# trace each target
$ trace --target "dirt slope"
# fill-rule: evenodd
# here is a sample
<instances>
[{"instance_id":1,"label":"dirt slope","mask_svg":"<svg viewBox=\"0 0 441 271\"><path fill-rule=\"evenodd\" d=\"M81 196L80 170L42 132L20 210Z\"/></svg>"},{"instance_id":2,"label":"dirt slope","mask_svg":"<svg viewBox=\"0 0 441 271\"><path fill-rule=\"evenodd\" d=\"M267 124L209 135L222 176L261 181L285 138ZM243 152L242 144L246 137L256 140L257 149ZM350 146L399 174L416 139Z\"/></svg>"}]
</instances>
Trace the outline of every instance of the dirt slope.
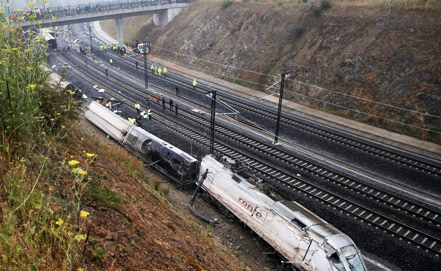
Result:
<instances>
[{"instance_id":1,"label":"dirt slope","mask_svg":"<svg viewBox=\"0 0 441 271\"><path fill-rule=\"evenodd\" d=\"M297 80L307 84L316 85L326 89L290 82L286 86L287 98L318 108L334 111L396 130L406 130L407 134L427 138L428 134L419 130L385 122L370 115L376 115L441 132L441 119L429 115L441 116L441 109L437 106L441 100L441 57L441 11L432 9L410 9L368 6L333 5L331 9L323 10L320 14L314 13L309 4L234 3L223 10L219 2L207 1L198 1L193 3L165 27L154 28L151 24L142 23L139 33L126 37L129 44L136 39L147 40L153 44L152 53L162 58L177 61L190 66L196 66L215 73L220 77L259 89L264 89L277 80L282 72L293 70ZM143 22L150 22L149 17L127 19L126 28L131 31ZM377 103L351 98L348 94L417 111L423 114L393 108ZM439 141L436 137L431 140ZM198 60L207 60L213 63ZM253 73L246 70L259 72Z\"/></svg>"},{"instance_id":2,"label":"dirt slope","mask_svg":"<svg viewBox=\"0 0 441 271\"><path fill-rule=\"evenodd\" d=\"M257 259L247 254L254 252L259 255L260 251L254 251L252 246L260 242L253 240L248 244L236 243L235 239L244 239L241 235L245 230L242 225L222 225L209 227L193 215L188 208L189 196L181 191L177 190L174 183L171 183L155 170L147 169L145 178L149 183L139 177L135 179L119 165L113 155L109 155L110 148L118 150L118 157L132 156L120 146L109 139L100 131L86 120L82 118L77 129L86 134L87 138L78 139L77 145L98 155L96 162L89 170L90 174L100 176L100 186L109 188L108 195L103 195L99 198L88 193L84 200L84 209L91 213L85 228L91 236L84 248L83 255L85 270L249 270L268 270L269 263L257 263ZM216 216L213 206L198 199L197 207L212 213L203 215ZM110 204L114 192L121 198L121 204ZM158 191L165 189L170 192L165 195L152 189L152 185L160 187ZM242 245L246 248L250 247L248 252L238 250ZM219 221L223 221L218 213ZM99 145L94 141L100 141ZM123 161L128 159L119 158Z\"/></svg>"}]
</instances>

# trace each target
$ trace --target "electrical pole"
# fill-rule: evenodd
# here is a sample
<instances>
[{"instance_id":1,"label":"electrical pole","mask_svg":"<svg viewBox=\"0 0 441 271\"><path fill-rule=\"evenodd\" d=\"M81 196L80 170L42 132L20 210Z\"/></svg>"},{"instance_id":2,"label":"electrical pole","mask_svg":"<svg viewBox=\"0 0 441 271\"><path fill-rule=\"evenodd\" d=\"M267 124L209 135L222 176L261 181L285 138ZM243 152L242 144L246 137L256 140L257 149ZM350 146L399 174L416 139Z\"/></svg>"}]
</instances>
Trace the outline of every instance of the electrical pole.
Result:
<instances>
[{"instance_id":1,"label":"electrical pole","mask_svg":"<svg viewBox=\"0 0 441 271\"><path fill-rule=\"evenodd\" d=\"M90 52L92 53L93 52L92 33L91 27L89 24L89 28L90 42Z\"/></svg>"},{"instance_id":2,"label":"electrical pole","mask_svg":"<svg viewBox=\"0 0 441 271\"><path fill-rule=\"evenodd\" d=\"M148 90L148 80L147 65L147 54L144 54L144 65L145 81L145 90Z\"/></svg>"},{"instance_id":3,"label":"electrical pole","mask_svg":"<svg viewBox=\"0 0 441 271\"><path fill-rule=\"evenodd\" d=\"M283 97L283 93L285 81L285 77L289 77L290 73L288 72L281 74L281 81L279 97L279 101L277 118L275 135L274 144L278 144L278 138L280 123L281 112L282 106Z\"/></svg>"},{"instance_id":4,"label":"electrical pole","mask_svg":"<svg viewBox=\"0 0 441 271\"><path fill-rule=\"evenodd\" d=\"M145 43L141 44L139 44L138 47L139 50L144 57L144 64L145 82L145 90L148 90L148 81L147 64L147 54L149 54L150 50L149 46Z\"/></svg>"},{"instance_id":5,"label":"electrical pole","mask_svg":"<svg viewBox=\"0 0 441 271\"><path fill-rule=\"evenodd\" d=\"M215 117L216 99L216 91L210 91L206 93L211 95L211 112L210 131L210 145L209 152L210 154L214 154L214 145L215 127Z\"/></svg>"}]
</instances>

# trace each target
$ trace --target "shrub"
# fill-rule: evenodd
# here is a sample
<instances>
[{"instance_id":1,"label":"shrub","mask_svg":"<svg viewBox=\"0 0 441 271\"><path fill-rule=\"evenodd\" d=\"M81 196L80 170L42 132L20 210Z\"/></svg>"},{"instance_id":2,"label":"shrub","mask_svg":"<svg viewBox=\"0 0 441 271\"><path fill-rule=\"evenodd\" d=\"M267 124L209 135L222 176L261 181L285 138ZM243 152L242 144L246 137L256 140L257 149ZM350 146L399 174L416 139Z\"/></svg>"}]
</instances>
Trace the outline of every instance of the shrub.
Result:
<instances>
[{"instance_id":1,"label":"shrub","mask_svg":"<svg viewBox=\"0 0 441 271\"><path fill-rule=\"evenodd\" d=\"M234 3L232 0L223 0L220 4L220 9L223 10L227 9L230 6Z\"/></svg>"},{"instance_id":2,"label":"shrub","mask_svg":"<svg viewBox=\"0 0 441 271\"><path fill-rule=\"evenodd\" d=\"M322 0L319 7L315 6L313 8L313 13L315 17L319 17L323 11L324 11L331 8L332 6L331 1L329 0Z\"/></svg>"},{"instance_id":3,"label":"shrub","mask_svg":"<svg viewBox=\"0 0 441 271\"><path fill-rule=\"evenodd\" d=\"M306 31L306 27L303 25L296 25L294 29L294 34L297 39Z\"/></svg>"},{"instance_id":4,"label":"shrub","mask_svg":"<svg viewBox=\"0 0 441 271\"><path fill-rule=\"evenodd\" d=\"M103 206L112 207L116 207L120 206L123 201L123 200L119 195L118 193L113 191L106 187L102 187L100 183L98 182L94 182L90 187L90 188L86 196L88 198L94 201L98 204Z\"/></svg>"},{"instance_id":5,"label":"shrub","mask_svg":"<svg viewBox=\"0 0 441 271\"><path fill-rule=\"evenodd\" d=\"M332 7L331 2L330 0L322 0L321 3L321 10L323 11L331 8Z\"/></svg>"}]
</instances>

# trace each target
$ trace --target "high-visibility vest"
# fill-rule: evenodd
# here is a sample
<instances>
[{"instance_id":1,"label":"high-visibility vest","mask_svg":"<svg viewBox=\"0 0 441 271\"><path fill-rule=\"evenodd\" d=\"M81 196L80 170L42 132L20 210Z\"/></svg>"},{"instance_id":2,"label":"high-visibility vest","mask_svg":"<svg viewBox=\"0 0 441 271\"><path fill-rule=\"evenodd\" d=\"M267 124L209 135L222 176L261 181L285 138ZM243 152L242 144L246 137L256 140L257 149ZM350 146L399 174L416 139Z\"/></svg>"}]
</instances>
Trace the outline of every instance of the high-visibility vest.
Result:
<instances>
[{"instance_id":1,"label":"high-visibility vest","mask_svg":"<svg viewBox=\"0 0 441 271\"><path fill-rule=\"evenodd\" d=\"M135 109L140 109L141 105L140 107L140 104L135 104Z\"/></svg>"},{"instance_id":2,"label":"high-visibility vest","mask_svg":"<svg viewBox=\"0 0 441 271\"><path fill-rule=\"evenodd\" d=\"M113 64L113 60L111 59L109 59L110 64Z\"/></svg>"},{"instance_id":3,"label":"high-visibility vest","mask_svg":"<svg viewBox=\"0 0 441 271\"><path fill-rule=\"evenodd\" d=\"M158 70L158 74L161 75L162 70L159 66Z\"/></svg>"},{"instance_id":4,"label":"high-visibility vest","mask_svg":"<svg viewBox=\"0 0 441 271\"><path fill-rule=\"evenodd\" d=\"M164 67L163 72L165 75L167 73L167 69L168 68Z\"/></svg>"},{"instance_id":5,"label":"high-visibility vest","mask_svg":"<svg viewBox=\"0 0 441 271\"><path fill-rule=\"evenodd\" d=\"M132 124L134 124L135 123L135 119L131 118L128 118L128 121Z\"/></svg>"},{"instance_id":6,"label":"high-visibility vest","mask_svg":"<svg viewBox=\"0 0 441 271\"><path fill-rule=\"evenodd\" d=\"M150 109L148 109L147 113L149 116L152 115L152 110Z\"/></svg>"},{"instance_id":7,"label":"high-visibility vest","mask_svg":"<svg viewBox=\"0 0 441 271\"><path fill-rule=\"evenodd\" d=\"M151 70L154 70L154 67L152 63L151 68Z\"/></svg>"},{"instance_id":8,"label":"high-visibility vest","mask_svg":"<svg viewBox=\"0 0 441 271\"><path fill-rule=\"evenodd\" d=\"M197 84L197 82L194 78L193 85L194 86L198 85Z\"/></svg>"}]
</instances>

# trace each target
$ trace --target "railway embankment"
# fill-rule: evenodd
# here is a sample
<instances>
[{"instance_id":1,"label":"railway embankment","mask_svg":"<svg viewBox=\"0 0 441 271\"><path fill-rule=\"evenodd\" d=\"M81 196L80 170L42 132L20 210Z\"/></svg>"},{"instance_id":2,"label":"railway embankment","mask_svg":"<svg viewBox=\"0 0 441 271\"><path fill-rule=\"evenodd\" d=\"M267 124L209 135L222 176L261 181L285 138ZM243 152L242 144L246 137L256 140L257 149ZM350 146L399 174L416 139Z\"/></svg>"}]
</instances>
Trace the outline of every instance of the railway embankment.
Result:
<instances>
[{"instance_id":1,"label":"railway embankment","mask_svg":"<svg viewBox=\"0 0 441 271\"><path fill-rule=\"evenodd\" d=\"M438 6L389 5L330 2L318 2L313 6L308 3L300 4L280 1L276 4L271 3L237 2L198 1L193 3L165 27L155 28L148 16L126 20L126 43L131 44L136 40L145 40L152 44L153 55L214 76L235 83L261 91L265 90L279 80L282 72L293 71L285 87L285 98L301 105L349 118L402 134L440 143L441 112L438 106L441 99L439 75L441 71L440 49L441 31L439 18L441 12ZM108 32L113 32L113 26L106 22L103 27ZM279 91L277 83L270 91Z\"/></svg>"}]
</instances>

